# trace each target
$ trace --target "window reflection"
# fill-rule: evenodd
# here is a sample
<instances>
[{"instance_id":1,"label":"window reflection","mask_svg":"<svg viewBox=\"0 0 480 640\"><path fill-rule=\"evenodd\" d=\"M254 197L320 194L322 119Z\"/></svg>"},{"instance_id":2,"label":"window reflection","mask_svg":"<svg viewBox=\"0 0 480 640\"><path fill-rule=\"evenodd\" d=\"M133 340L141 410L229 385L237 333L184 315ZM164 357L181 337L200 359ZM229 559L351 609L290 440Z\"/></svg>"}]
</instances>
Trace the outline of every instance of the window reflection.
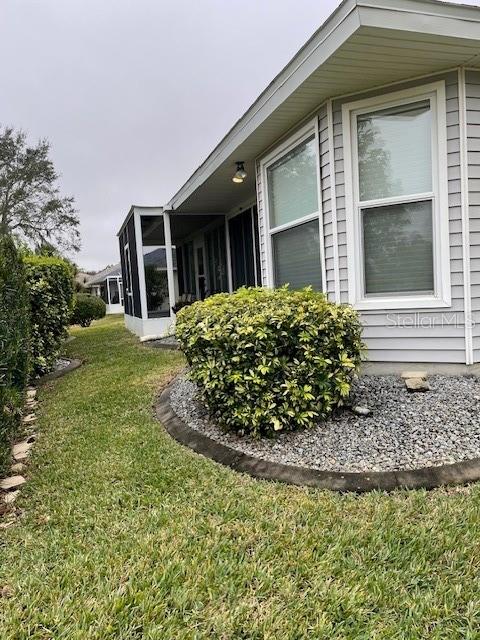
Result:
<instances>
[{"instance_id":1,"label":"window reflection","mask_svg":"<svg viewBox=\"0 0 480 640\"><path fill-rule=\"evenodd\" d=\"M167 270L166 255L166 250L164 246L143 247L147 308L148 318L162 317L166 317L170 315L170 311ZM176 250L172 251L174 271L177 267L176 262Z\"/></svg>"}]
</instances>

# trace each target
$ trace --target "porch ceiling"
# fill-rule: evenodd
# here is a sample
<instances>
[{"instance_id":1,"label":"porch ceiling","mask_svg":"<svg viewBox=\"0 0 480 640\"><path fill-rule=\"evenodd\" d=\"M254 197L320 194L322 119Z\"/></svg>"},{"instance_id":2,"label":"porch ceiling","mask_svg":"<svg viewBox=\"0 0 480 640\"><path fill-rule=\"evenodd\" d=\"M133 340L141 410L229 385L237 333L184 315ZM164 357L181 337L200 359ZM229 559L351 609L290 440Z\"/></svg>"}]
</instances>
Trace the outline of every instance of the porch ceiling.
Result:
<instances>
[{"instance_id":1,"label":"porch ceiling","mask_svg":"<svg viewBox=\"0 0 480 640\"><path fill-rule=\"evenodd\" d=\"M369 90L379 86L461 66L480 67L480 9L432 1L413 0L346 0L268 87L166 206L178 212L224 213L255 197L255 160L280 138L312 113L327 99ZM234 184L231 179L238 159L244 161L248 176L243 184Z\"/></svg>"}]
</instances>

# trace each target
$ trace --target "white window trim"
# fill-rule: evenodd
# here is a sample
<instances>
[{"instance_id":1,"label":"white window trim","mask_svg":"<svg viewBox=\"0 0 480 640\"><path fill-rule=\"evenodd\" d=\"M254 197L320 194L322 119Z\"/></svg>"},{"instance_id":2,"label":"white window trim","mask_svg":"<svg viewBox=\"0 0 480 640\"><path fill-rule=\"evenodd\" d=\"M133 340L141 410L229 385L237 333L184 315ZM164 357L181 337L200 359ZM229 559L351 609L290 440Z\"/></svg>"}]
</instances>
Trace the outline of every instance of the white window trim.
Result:
<instances>
[{"instance_id":1,"label":"white window trim","mask_svg":"<svg viewBox=\"0 0 480 640\"><path fill-rule=\"evenodd\" d=\"M451 306L449 227L447 143L445 81L440 81L383 95L347 103L342 106L342 120L345 160L345 182L347 249L349 303L359 310L378 310L432 308L442 308ZM432 106L433 137L432 144L432 192L411 196L382 199L379 204L391 204L431 199L433 207L434 287L434 294L379 296L366 297L363 288L363 261L361 235L361 223L358 202L358 170L355 118L359 114L418 101L424 99L430 99ZM372 205L377 201L362 204Z\"/></svg>"},{"instance_id":2,"label":"white window trim","mask_svg":"<svg viewBox=\"0 0 480 640\"><path fill-rule=\"evenodd\" d=\"M325 259L323 222L322 199L320 165L319 138L318 118L316 118L297 131L260 160L260 166L264 205L263 210L263 218L265 234L265 242L267 269L267 286L271 288L275 286L273 258L273 236L277 233L299 226L312 220L318 219L319 227L319 240L320 262L323 292L326 293L327 289ZM318 211L312 213L290 222L272 228L270 224L267 172L269 167L312 135L314 136L316 153L317 193Z\"/></svg>"}]
</instances>

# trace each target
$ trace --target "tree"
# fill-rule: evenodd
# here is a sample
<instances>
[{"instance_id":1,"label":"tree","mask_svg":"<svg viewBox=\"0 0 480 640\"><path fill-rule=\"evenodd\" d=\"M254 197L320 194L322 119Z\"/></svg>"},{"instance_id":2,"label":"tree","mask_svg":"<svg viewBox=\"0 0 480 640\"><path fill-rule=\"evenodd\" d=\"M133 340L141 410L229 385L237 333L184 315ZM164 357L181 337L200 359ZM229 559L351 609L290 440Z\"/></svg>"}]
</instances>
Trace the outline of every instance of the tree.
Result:
<instances>
[{"instance_id":1,"label":"tree","mask_svg":"<svg viewBox=\"0 0 480 640\"><path fill-rule=\"evenodd\" d=\"M17 131L10 127L0 128L0 235L11 234L34 245L52 245L65 250L78 250L80 242L79 221L72 197L61 197L57 183L59 177L49 156L50 146L48 140L40 140L35 147L27 146L26 135L23 131Z\"/></svg>"}]
</instances>

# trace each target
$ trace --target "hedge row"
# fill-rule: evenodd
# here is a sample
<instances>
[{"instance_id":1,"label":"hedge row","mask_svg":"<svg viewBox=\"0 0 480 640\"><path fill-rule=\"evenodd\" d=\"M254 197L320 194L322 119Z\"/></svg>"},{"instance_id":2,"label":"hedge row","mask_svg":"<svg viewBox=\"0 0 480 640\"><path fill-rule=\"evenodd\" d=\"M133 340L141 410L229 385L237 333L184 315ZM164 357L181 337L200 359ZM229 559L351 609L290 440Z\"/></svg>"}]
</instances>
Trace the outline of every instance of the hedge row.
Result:
<instances>
[{"instance_id":1,"label":"hedge row","mask_svg":"<svg viewBox=\"0 0 480 640\"><path fill-rule=\"evenodd\" d=\"M72 312L74 288L73 279L73 270L67 262L58 258L32 255L24 258L31 313L31 342L32 372L34 376L42 375L52 369L60 353L61 345L67 334L67 329Z\"/></svg>"},{"instance_id":2,"label":"hedge row","mask_svg":"<svg viewBox=\"0 0 480 640\"><path fill-rule=\"evenodd\" d=\"M73 293L73 271L68 263L58 258L28 255L22 258L17 250L13 241L9 236L1 235L0 240L0 472L4 469L9 459L10 442L20 422L26 386L29 378L34 378L52 369L59 354L72 311Z\"/></svg>"},{"instance_id":3,"label":"hedge row","mask_svg":"<svg viewBox=\"0 0 480 640\"><path fill-rule=\"evenodd\" d=\"M10 441L19 424L24 398L24 391L27 381L29 370L29 303L25 277L25 267L10 237L2 236L0 240L0 470L4 468L8 461Z\"/></svg>"}]
</instances>

